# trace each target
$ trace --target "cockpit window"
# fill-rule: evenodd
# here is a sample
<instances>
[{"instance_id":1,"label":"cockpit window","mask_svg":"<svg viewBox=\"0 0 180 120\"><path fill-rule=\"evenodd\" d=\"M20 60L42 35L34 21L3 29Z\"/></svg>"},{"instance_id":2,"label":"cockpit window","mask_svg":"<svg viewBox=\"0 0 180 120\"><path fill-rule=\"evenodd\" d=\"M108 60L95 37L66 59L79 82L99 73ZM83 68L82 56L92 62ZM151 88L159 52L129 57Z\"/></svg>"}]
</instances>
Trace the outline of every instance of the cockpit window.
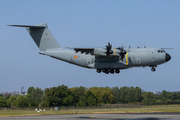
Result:
<instances>
[{"instance_id":1,"label":"cockpit window","mask_svg":"<svg viewBox=\"0 0 180 120\"><path fill-rule=\"evenodd\" d=\"M158 50L158 53L165 53L165 51L163 50Z\"/></svg>"}]
</instances>

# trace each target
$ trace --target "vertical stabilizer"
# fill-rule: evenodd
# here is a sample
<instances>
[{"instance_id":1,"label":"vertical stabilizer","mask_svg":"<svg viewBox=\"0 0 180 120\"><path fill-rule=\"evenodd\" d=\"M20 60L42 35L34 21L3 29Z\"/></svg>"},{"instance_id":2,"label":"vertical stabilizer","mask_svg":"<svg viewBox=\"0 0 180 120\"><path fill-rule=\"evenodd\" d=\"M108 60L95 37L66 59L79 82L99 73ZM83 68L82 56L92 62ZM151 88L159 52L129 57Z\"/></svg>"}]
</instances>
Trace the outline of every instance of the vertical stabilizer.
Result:
<instances>
[{"instance_id":1,"label":"vertical stabilizer","mask_svg":"<svg viewBox=\"0 0 180 120\"><path fill-rule=\"evenodd\" d=\"M57 42L49 30L46 23L42 23L34 26L24 25L11 25L9 26L22 27L26 27L27 30L40 50L43 51L47 50L45 49L60 48L59 44Z\"/></svg>"}]
</instances>

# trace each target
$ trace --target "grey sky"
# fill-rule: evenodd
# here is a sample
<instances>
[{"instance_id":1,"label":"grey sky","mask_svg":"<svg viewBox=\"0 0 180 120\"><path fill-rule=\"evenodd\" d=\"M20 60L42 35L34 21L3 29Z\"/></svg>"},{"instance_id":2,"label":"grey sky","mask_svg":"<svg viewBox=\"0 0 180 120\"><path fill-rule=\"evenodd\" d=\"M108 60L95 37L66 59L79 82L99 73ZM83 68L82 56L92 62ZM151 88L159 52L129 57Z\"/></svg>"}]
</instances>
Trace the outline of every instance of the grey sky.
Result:
<instances>
[{"instance_id":1,"label":"grey sky","mask_svg":"<svg viewBox=\"0 0 180 120\"><path fill-rule=\"evenodd\" d=\"M0 67L0 91L19 91L22 85L26 91L31 86L43 88L52 87L64 84L70 87L80 86L89 87L95 86L100 87L128 86L139 87L146 91L160 91L164 90L171 91L180 91L180 81L179 77L180 71L179 66L180 54L179 56L180 26L180 1L176 0L171 1L167 0L154 1L156 0L146 1L142 0L134 1L106 0L91 0L87 1L81 0L75 0L44 1L40 0L38 1L10 0L1 1L0 8L0 38L1 42L0 47L1 54ZM96 70L90 70L73 65L46 56L38 55L39 50L32 39L24 28L18 28L6 26L14 24L33 25L44 22L47 23L51 32L62 48L63 47L104 47L109 42L114 46L121 46L122 44L126 47L130 46L133 47L142 46L152 47L175 48L175 50L166 50L166 52L170 54L172 58L170 61L157 67L156 72L151 72L150 67L142 68L133 68L125 70L122 70L120 74L109 75L96 73Z\"/></svg>"}]
</instances>

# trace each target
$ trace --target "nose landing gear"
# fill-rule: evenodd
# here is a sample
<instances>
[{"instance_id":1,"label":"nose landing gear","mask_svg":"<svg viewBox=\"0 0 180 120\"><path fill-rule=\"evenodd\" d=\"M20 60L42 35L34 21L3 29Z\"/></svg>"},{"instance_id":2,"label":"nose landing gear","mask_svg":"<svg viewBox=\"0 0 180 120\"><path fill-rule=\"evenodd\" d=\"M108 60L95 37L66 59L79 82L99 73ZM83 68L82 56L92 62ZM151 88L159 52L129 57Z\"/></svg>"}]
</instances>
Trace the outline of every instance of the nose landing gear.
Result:
<instances>
[{"instance_id":1,"label":"nose landing gear","mask_svg":"<svg viewBox=\"0 0 180 120\"><path fill-rule=\"evenodd\" d=\"M154 72L157 70L154 68L158 66L156 65L152 65L148 67L151 67L151 71Z\"/></svg>"},{"instance_id":2,"label":"nose landing gear","mask_svg":"<svg viewBox=\"0 0 180 120\"><path fill-rule=\"evenodd\" d=\"M151 69L152 72L155 72L156 69L153 67Z\"/></svg>"}]
</instances>

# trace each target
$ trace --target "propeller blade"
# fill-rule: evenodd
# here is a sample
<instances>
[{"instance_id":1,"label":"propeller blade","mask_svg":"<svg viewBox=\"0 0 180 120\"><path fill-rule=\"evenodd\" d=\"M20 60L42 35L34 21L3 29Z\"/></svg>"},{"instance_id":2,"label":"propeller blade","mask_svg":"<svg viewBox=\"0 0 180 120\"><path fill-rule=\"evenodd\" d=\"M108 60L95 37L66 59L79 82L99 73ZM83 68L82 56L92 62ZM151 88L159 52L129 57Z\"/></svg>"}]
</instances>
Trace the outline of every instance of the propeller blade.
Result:
<instances>
[{"instance_id":1,"label":"propeller blade","mask_svg":"<svg viewBox=\"0 0 180 120\"><path fill-rule=\"evenodd\" d=\"M106 56L110 57L108 56L114 52L110 49L112 49L112 45L108 42L108 45L106 45L106 51L107 49L106 54Z\"/></svg>"},{"instance_id":2,"label":"propeller blade","mask_svg":"<svg viewBox=\"0 0 180 120\"><path fill-rule=\"evenodd\" d=\"M128 53L124 50L124 46L122 44L121 47L116 48L120 50L119 56L120 54L120 59L123 61L124 58L126 53Z\"/></svg>"}]
</instances>

